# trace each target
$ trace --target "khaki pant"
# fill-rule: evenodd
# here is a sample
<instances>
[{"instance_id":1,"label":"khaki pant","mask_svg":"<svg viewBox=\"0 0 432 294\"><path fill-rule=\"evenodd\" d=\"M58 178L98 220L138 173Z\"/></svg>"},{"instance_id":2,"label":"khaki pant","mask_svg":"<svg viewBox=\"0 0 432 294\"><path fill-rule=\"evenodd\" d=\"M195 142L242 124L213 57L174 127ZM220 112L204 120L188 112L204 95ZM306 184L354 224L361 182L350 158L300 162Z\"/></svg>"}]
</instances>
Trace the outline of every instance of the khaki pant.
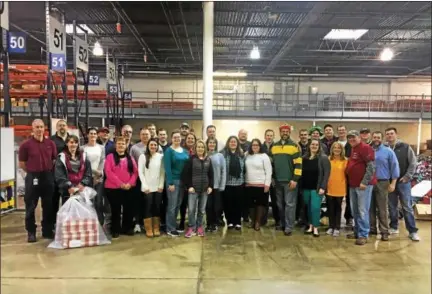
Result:
<instances>
[{"instance_id":1,"label":"khaki pant","mask_svg":"<svg viewBox=\"0 0 432 294\"><path fill-rule=\"evenodd\" d=\"M377 216L379 221L379 229L381 234L388 234L389 228L388 203L388 193L389 181L379 181L373 188L372 196L370 208L370 232L377 232Z\"/></svg>"}]
</instances>

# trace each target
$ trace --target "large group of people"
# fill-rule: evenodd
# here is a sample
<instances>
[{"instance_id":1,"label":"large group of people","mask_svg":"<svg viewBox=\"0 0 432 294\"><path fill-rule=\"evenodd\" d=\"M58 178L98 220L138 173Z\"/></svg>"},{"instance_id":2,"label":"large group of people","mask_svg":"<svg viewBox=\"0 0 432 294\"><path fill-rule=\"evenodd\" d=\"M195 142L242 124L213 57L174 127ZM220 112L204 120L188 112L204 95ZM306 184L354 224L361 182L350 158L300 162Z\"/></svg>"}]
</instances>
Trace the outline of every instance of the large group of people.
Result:
<instances>
[{"instance_id":1,"label":"large group of people","mask_svg":"<svg viewBox=\"0 0 432 294\"><path fill-rule=\"evenodd\" d=\"M94 188L105 202L96 207L100 223L104 223L104 213L110 210L111 220L109 233L114 240L123 234L132 235L143 232L148 238L157 237L164 233L175 238L184 232L184 237L204 236L206 232L214 232L226 225L228 230L241 230L245 223L258 232L269 221L269 198L276 229L282 231L285 236L291 236L296 225L304 228L303 232L319 238L324 198L329 225L326 234L338 238L341 234L341 223L344 197L346 201L344 217L348 228L354 231L346 236L359 245L366 244L369 236L380 233L382 241L388 241L391 234L398 234L398 202L401 206L410 240L419 241L411 200L410 183L416 164L416 157L411 147L398 139L397 129L393 127L372 133L366 128L348 131L344 125L337 126L337 137L331 124L299 130L299 142L291 139L292 127L286 123L279 126L280 139L275 141L275 130L265 130L263 142L256 138L248 142L248 130L240 129L238 136L232 135L224 142L216 138L216 128L213 124L206 127L206 141L198 139L187 122L171 132L169 141L167 130L149 124L139 130L139 143L132 144L133 128L129 125L122 126L121 133L112 140L108 128L88 128L87 143L81 147L79 137L69 134L65 120L58 120L56 134L50 138L44 138L44 122L38 118L32 122L33 135L19 147L19 164L27 173L25 184L26 227L29 242L36 242L36 230L35 211L40 197L42 201L42 238L53 239L56 216L61 202L65 203L70 197L88 187Z\"/></svg>"}]
</instances>

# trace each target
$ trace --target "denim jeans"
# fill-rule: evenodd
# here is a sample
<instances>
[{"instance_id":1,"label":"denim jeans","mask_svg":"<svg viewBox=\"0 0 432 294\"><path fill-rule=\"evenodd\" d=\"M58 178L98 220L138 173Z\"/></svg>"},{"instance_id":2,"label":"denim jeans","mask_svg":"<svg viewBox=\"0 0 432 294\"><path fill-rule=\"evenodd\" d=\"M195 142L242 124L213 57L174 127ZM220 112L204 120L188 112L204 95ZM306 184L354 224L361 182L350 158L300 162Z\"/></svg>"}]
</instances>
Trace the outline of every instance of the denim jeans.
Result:
<instances>
[{"instance_id":1,"label":"denim jeans","mask_svg":"<svg viewBox=\"0 0 432 294\"><path fill-rule=\"evenodd\" d=\"M415 221L412 205L411 185L408 181L408 183L397 182L396 186L395 191L389 194L389 204L390 224L390 228L394 229L398 229L398 200L400 200L403 210L404 219L406 228L409 233L414 233L418 231Z\"/></svg>"},{"instance_id":2,"label":"denim jeans","mask_svg":"<svg viewBox=\"0 0 432 294\"><path fill-rule=\"evenodd\" d=\"M193 228L195 230L199 227L203 226L203 217L205 213L206 206L208 195L206 191L199 193L189 193L188 196L188 226L189 228Z\"/></svg>"},{"instance_id":3,"label":"denim jeans","mask_svg":"<svg viewBox=\"0 0 432 294\"><path fill-rule=\"evenodd\" d=\"M369 215L372 193L373 185L368 185L365 190L361 190L358 188L354 188L350 187L349 191L350 195L351 209L353 216L355 224L354 231L355 235L360 238L360 237L367 238L369 234L370 228L370 219Z\"/></svg>"},{"instance_id":4,"label":"denim jeans","mask_svg":"<svg viewBox=\"0 0 432 294\"><path fill-rule=\"evenodd\" d=\"M279 212L280 219L281 221L280 225L288 232L292 232L294 228L295 216L296 212L297 194L297 188L293 190L289 189L289 182L276 182L276 195Z\"/></svg>"},{"instance_id":5,"label":"denim jeans","mask_svg":"<svg viewBox=\"0 0 432 294\"><path fill-rule=\"evenodd\" d=\"M180 181L181 180L175 180L173 181L175 188L175 189L172 193L168 188L169 186L167 185L167 197L168 201L167 205L166 218L167 232L174 231L176 230L177 224L177 216L179 212L179 210L183 197L183 186Z\"/></svg>"}]
</instances>

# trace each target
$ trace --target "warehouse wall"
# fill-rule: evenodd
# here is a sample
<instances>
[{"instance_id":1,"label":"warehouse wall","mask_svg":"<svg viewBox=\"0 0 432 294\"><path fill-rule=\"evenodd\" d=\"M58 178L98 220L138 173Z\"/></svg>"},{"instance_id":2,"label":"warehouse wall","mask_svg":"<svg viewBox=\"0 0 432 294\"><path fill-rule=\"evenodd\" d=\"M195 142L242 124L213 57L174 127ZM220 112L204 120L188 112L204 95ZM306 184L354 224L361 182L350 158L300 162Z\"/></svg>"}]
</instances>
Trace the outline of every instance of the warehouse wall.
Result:
<instances>
[{"instance_id":1,"label":"warehouse wall","mask_svg":"<svg viewBox=\"0 0 432 294\"><path fill-rule=\"evenodd\" d=\"M319 94L335 94L338 92L344 92L345 94L362 95L431 95L431 82L412 82L390 81L380 81L366 80L350 81L336 80L332 81L328 80L324 81L307 79L295 79L291 81L284 81L282 85L289 85L294 87L294 92L299 93L308 94L310 86L317 88ZM149 94L139 93L140 92L172 92L188 92L192 94L180 98L191 98L195 97L192 92L202 92L202 80L189 78L175 79L134 78L125 78L125 89L135 91L135 97L146 97L151 98ZM254 81L240 80L236 81L220 80L214 80L215 90L220 83L229 87L236 85L238 92L245 92L245 86L251 86L256 88L257 93L274 93L274 81ZM105 79L101 79L100 87L93 86L92 89L105 89ZM378 96L377 99L382 99Z\"/></svg>"},{"instance_id":2,"label":"warehouse wall","mask_svg":"<svg viewBox=\"0 0 432 294\"><path fill-rule=\"evenodd\" d=\"M249 130L249 139L256 138L263 139L265 130L270 129L276 130L276 137L279 138L278 128L281 123L280 121L262 121L240 120L215 120L214 124L217 128L217 137L225 141L231 135L236 135L241 128ZM321 122L321 121L316 124L322 127L327 123L331 123L336 128L339 124L344 124L349 129L359 129L363 127L367 127L374 131L383 131L388 127L393 126L397 128L401 139L402 140L412 145L416 145L417 141L418 123L412 123L365 122L345 122L335 121ZM285 121L294 126L294 130L291 136L298 141L298 131L303 128L309 129L313 125L311 121ZM179 127L182 121L178 120L153 120L159 129L161 126L169 131ZM426 140L430 140L432 131L430 123L422 123L421 142L426 144ZM151 121L146 120L126 120L126 123L131 124L136 131ZM200 138L203 126L202 121L187 121ZM136 133L134 138L139 139Z\"/></svg>"}]
</instances>

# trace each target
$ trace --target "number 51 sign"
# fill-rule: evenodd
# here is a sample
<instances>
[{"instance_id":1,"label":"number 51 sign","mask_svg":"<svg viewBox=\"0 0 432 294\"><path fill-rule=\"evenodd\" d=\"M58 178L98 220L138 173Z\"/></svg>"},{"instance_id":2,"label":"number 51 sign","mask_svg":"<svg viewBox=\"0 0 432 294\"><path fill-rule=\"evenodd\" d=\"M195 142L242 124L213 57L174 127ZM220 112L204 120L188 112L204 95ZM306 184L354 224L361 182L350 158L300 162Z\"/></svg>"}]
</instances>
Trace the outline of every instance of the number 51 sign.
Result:
<instances>
[{"instance_id":1,"label":"number 51 sign","mask_svg":"<svg viewBox=\"0 0 432 294\"><path fill-rule=\"evenodd\" d=\"M49 46L50 58L51 66L53 70L64 70L66 67L66 34L64 25L59 22L54 16L50 16L49 27Z\"/></svg>"}]
</instances>

